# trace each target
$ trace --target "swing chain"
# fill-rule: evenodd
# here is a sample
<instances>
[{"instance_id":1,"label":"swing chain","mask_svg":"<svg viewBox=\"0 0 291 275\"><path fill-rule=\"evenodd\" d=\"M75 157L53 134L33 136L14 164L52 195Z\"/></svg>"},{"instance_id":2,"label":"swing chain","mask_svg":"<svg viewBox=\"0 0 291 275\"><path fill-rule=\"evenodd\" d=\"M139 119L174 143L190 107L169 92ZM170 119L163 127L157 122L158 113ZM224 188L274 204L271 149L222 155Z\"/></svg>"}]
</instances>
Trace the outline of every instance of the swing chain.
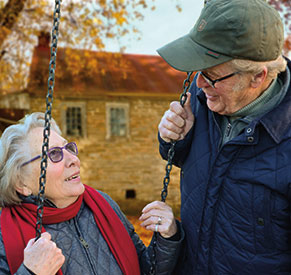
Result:
<instances>
[{"instance_id":1,"label":"swing chain","mask_svg":"<svg viewBox=\"0 0 291 275\"><path fill-rule=\"evenodd\" d=\"M41 165L41 169L39 181L38 205L37 210L36 235L36 240L40 239L42 228L42 222L44 202L45 196L44 196L46 180L47 156L49 144L50 128L51 113L52 109L53 98L53 94L55 78L56 59L58 36L59 32L60 12L61 0L56 0L55 3L53 18L52 40L51 47L51 57L49 65L48 90L46 98L46 103L45 122L43 134L42 156Z\"/></svg>"},{"instance_id":2,"label":"swing chain","mask_svg":"<svg viewBox=\"0 0 291 275\"><path fill-rule=\"evenodd\" d=\"M175 147L176 141L171 141L171 146L168 152L168 158L166 166L166 174L163 181L163 188L161 194L161 201L165 203L168 192L168 186L170 182L170 173L172 169L172 161L174 157L175 153ZM157 266L156 254L157 232L154 232L152 243L153 241L152 249L153 247L153 249L151 261L152 262L149 275L155 275L157 272L156 268ZM180 103L183 108L187 100L187 93L189 88L191 84L190 78L193 72L188 72L187 74L187 78L184 80L183 85L183 91L180 96Z\"/></svg>"},{"instance_id":3,"label":"swing chain","mask_svg":"<svg viewBox=\"0 0 291 275\"><path fill-rule=\"evenodd\" d=\"M168 161L166 165L166 174L163 181L163 188L161 194L161 201L164 202L165 202L168 192L168 186L170 182L170 173L172 169L172 162L175 152L174 148L175 148L176 141L171 141L171 146L168 152ZM187 92L189 88L191 83L190 78L193 72L189 72L187 73L187 77L184 81L183 86L183 91L181 95L180 96L180 103L183 108L185 104L187 99Z\"/></svg>"}]
</instances>

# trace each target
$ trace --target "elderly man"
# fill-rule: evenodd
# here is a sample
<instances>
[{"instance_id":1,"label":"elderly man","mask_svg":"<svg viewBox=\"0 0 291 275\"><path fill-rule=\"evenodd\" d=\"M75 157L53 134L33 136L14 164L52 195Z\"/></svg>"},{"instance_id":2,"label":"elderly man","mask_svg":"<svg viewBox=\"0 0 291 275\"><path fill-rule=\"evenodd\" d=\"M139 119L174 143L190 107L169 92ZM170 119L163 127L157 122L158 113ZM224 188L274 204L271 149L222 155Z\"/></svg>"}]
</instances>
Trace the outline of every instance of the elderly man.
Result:
<instances>
[{"instance_id":1,"label":"elderly man","mask_svg":"<svg viewBox=\"0 0 291 275\"><path fill-rule=\"evenodd\" d=\"M181 213L182 225L187 235L177 274L291 274L291 234L290 211L291 188L291 97L290 76L291 62L281 55L283 43L283 26L278 13L263 0L211 0L206 5L193 29L186 35L170 43L158 50L159 54L173 67L182 71L197 71L183 109L178 102L173 101L161 120L159 127L160 150L162 157L166 159L171 139L176 141L173 163L181 168Z\"/></svg>"}]
</instances>

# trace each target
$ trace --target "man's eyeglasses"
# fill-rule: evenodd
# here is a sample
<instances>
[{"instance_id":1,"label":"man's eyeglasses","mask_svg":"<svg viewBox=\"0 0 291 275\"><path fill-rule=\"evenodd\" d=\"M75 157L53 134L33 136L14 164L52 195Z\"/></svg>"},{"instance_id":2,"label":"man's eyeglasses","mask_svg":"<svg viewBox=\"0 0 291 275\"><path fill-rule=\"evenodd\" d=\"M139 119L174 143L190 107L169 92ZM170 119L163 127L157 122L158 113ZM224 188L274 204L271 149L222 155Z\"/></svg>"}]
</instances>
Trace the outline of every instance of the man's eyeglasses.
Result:
<instances>
[{"instance_id":1,"label":"man's eyeglasses","mask_svg":"<svg viewBox=\"0 0 291 275\"><path fill-rule=\"evenodd\" d=\"M63 157L63 149L65 149L70 153L74 155L78 155L78 151L77 146L74 142L69 142L71 143L67 143L65 146L61 147L54 147L49 149L48 152L48 156L50 160L54 163L56 163L62 161ZM22 167L38 159L39 158L41 158L41 155L39 155L35 157L28 161L23 163L21 166Z\"/></svg>"},{"instance_id":2,"label":"man's eyeglasses","mask_svg":"<svg viewBox=\"0 0 291 275\"><path fill-rule=\"evenodd\" d=\"M215 88L215 85L216 83L231 77L239 73L240 72L234 72L230 74L223 77L219 78L215 80L213 80L206 75L206 74L201 71L198 73L202 75L202 76L209 85L213 88Z\"/></svg>"}]
</instances>

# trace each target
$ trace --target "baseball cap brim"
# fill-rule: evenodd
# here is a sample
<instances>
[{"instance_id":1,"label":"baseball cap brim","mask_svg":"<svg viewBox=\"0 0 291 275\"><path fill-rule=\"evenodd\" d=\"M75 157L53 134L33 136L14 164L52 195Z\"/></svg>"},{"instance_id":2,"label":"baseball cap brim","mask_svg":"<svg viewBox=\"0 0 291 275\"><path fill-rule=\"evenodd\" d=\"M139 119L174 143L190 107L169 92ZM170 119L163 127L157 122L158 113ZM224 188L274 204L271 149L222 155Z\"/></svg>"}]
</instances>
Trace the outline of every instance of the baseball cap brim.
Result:
<instances>
[{"instance_id":1,"label":"baseball cap brim","mask_svg":"<svg viewBox=\"0 0 291 275\"><path fill-rule=\"evenodd\" d=\"M223 55L215 52L210 49L205 48L201 46L191 39L191 38L188 34L175 40L158 49L157 51L159 54L169 65L178 70L187 72L192 71L200 71L224 63L234 58L232 57Z\"/></svg>"}]
</instances>

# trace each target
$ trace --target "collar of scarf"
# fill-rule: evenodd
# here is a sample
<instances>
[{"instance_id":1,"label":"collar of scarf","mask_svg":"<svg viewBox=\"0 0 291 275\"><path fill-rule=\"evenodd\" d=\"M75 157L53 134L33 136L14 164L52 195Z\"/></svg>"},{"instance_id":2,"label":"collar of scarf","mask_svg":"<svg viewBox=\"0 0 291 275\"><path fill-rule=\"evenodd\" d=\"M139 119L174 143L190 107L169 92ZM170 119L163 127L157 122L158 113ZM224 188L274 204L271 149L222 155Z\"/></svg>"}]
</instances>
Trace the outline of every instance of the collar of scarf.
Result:
<instances>
[{"instance_id":1,"label":"collar of scarf","mask_svg":"<svg viewBox=\"0 0 291 275\"><path fill-rule=\"evenodd\" d=\"M135 247L127 231L118 216L105 199L94 189L85 185L85 192L81 195L75 203L65 208L61 208L44 207L43 218L43 224L54 224L69 220L76 216L81 206L83 200L93 213L95 221L117 262L123 274L130 275L140 274L138 258ZM4 246L9 267L12 274L15 273L23 262L23 252L29 240L35 237L35 231L37 206L33 204L24 203L16 206L2 208L1 225ZM57 274L62 275L61 268ZM44 232L44 226L41 231Z\"/></svg>"}]
</instances>

